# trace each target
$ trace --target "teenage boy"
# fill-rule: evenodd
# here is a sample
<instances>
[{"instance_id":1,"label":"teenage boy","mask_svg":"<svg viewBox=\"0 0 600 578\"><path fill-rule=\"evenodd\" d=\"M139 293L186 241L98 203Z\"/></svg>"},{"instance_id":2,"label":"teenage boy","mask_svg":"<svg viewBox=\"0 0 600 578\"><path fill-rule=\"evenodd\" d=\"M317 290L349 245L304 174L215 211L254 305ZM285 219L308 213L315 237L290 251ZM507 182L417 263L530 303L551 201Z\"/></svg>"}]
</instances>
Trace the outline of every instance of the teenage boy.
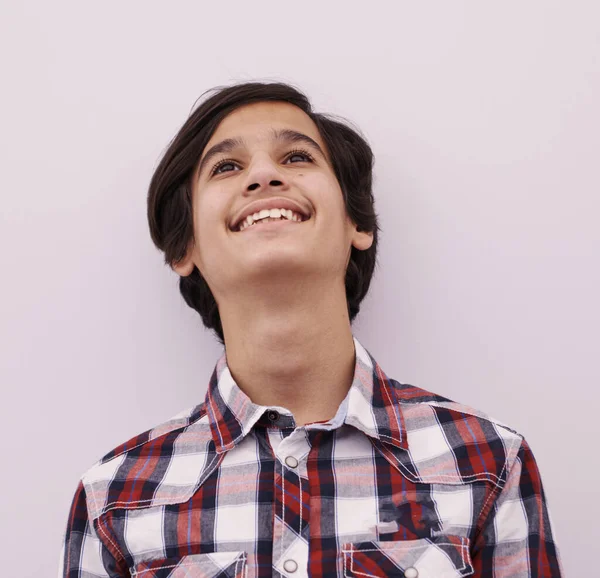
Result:
<instances>
[{"instance_id":1,"label":"teenage boy","mask_svg":"<svg viewBox=\"0 0 600 578\"><path fill-rule=\"evenodd\" d=\"M71 578L138 576L142 578L404 576L408 578L495 577L560 577L561 569L540 477L532 451L522 435L480 412L430 392L390 379L350 330L374 273L379 228L372 193L372 152L363 138L346 124L314 112L305 95L285 84L248 83L217 90L195 110L172 142L152 178L147 201L151 237L180 278L180 293L225 346L211 376L205 401L111 451L82 477L69 516L60 575Z\"/></svg>"}]
</instances>

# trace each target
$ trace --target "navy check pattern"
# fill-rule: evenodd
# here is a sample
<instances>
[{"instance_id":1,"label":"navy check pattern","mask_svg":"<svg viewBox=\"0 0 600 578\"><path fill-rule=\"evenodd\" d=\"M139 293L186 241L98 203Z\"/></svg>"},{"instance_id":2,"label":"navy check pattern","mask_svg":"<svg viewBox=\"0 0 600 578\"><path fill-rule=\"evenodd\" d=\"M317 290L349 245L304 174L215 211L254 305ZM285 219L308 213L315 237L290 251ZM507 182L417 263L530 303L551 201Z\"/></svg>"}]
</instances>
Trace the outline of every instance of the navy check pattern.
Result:
<instances>
[{"instance_id":1,"label":"navy check pattern","mask_svg":"<svg viewBox=\"0 0 600 578\"><path fill-rule=\"evenodd\" d=\"M62 549L59 575L63 578L146 578L269 577L416 576L420 578L472 576L503 578L556 578L563 575L541 480L532 451L523 436L485 414L425 390L389 379L368 351L354 338L356 360L353 384L333 420L297 427L286 408L257 406L236 385L227 366L225 352L217 362L203 403L115 448L82 476L73 500Z\"/></svg>"}]
</instances>

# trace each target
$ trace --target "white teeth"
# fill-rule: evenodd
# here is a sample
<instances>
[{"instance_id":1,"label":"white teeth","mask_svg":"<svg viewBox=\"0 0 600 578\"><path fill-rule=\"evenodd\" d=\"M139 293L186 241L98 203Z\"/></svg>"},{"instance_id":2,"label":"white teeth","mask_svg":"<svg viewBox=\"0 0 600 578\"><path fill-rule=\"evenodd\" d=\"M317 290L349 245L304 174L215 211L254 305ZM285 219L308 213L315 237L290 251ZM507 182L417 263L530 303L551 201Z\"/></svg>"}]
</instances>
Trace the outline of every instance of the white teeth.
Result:
<instances>
[{"instance_id":1,"label":"white teeth","mask_svg":"<svg viewBox=\"0 0 600 578\"><path fill-rule=\"evenodd\" d=\"M239 224L238 231L241 232L246 228L262 221L267 222L274 220L279 220L283 218L297 222L301 222L304 218L299 214L289 209L279 208L275 208L273 209L264 209L251 215L249 215Z\"/></svg>"}]
</instances>

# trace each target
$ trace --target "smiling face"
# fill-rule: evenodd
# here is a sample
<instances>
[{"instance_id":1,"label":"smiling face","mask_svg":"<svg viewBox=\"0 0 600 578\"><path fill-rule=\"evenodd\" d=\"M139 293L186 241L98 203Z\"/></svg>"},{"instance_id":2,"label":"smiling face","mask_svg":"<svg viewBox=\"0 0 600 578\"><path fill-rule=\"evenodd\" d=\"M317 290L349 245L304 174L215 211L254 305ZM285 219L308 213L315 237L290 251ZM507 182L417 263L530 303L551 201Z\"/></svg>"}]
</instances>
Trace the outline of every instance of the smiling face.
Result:
<instances>
[{"instance_id":1,"label":"smiling face","mask_svg":"<svg viewBox=\"0 0 600 578\"><path fill-rule=\"evenodd\" d=\"M372 233L358 232L346 213L343 195L331 165L325 145L314 122L300 109L285 102L260 102L238 108L220 123L201 155L192 182L194 240L184 258L172 267L182 276L190 275L195 264L206 280L218 303L223 297L235 294L241 286L256 283L264 287L265 279L307 279L327 276L343 283L352 245L361 250L369 249L372 242ZM262 218L272 209L269 215L277 220L265 222Z\"/></svg>"}]
</instances>

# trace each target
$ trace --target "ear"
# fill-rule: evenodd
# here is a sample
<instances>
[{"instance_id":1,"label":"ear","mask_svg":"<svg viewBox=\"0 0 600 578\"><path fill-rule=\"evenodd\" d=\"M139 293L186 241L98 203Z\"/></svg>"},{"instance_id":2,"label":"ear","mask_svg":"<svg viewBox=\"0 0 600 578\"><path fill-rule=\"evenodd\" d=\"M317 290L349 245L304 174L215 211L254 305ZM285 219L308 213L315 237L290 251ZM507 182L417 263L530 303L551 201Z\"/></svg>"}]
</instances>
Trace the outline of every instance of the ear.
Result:
<instances>
[{"instance_id":1,"label":"ear","mask_svg":"<svg viewBox=\"0 0 600 578\"><path fill-rule=\"evenodd\" d=\"M372 246L373 240L373 232L362 231L358 231L355 226L352 236L352 245L357 249L362 251L368 249Z\"/></svg>"},{"instance_id":2,"label":"ear","mask_svg":"<svg viewBox=\"0 0 600 578\"><path fill-rule=\"evenodd\" d=\"M193 261L193 248L190 244L185 255L181 260L176 262L172 263L171 267L177 274L183 277L189 276L193 271L195 265Z\"/></svg>"}]
</instances>

